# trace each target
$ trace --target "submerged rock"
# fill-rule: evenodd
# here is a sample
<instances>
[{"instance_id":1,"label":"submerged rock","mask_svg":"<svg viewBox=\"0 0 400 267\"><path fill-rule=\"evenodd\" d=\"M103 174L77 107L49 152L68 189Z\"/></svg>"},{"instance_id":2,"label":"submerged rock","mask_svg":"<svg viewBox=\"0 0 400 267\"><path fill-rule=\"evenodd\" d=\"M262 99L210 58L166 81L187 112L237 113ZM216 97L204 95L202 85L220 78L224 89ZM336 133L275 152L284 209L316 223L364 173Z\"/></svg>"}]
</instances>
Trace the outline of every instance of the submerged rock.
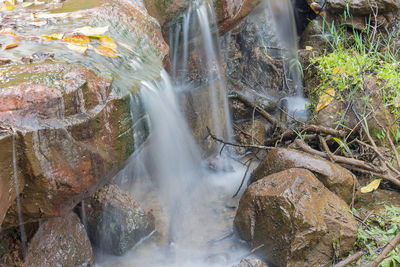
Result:
<instances>
[{"instance_id":1,"label":"submerged rock","mask_svg":"<svg viewBox=\"0 0 400 267\"><path fill-rule=\"evenodd\" d=\"M250 185L241 199L234 223L241 237L249 243L252 248L263 246L258 249L259 254L277 266L320 266L329 265L333 255L343 255L351 249L357 237L357 223L351 214L345 209L350 209L346 203L330 191L308 170L295 168L270 175ZM338 251L334 251L334 247L338 247Z\"/></svg>"},{"instance_id":2,"label":"submerged rock","mask_svg":"<svg viewBox=\"0 0 400 267\"><path fill-rule=\"evenodd\" d=\"M106 251L116 255L123 255L143 238L149 235L155 229L155 224L153 215L144 211L128 192L124 192L117 185L107 185L98 191L92 198L85 202L84 208L86 215L88 233L90 238L94 245Z\"/></svg>"},{"instance_id":3,"label":"submerged rock","mask_svg":"<svg viewBox=\"0 0 400 267\"><path fill-rule=\"evenodd\" d=\"M267 155L258 167L253 172L251 176L251 181L254 182L274 173L277 173L292 168L303 168L313 172L316 177L331 191L350 204L353 198L358 196L360 191L360 186L354 174L342 167L327 160L305 153L293 149L277 148L269 151Z\"/></svg>"},{"instance_id":4,"label":"submerged rock","mask_svg":"<svg viewBox=\"0 0 400 267\"><path fill-rule=\"evenodd\" d=\"M52 218L46 221L42 222L37 232L29 243L25 261L26 266L38 267L69 266L91 266L94 262L94 256L91 245L84 226L80 221L78 216L75 213L71 212L63 217Z\"/></svg>"}]
</instances>

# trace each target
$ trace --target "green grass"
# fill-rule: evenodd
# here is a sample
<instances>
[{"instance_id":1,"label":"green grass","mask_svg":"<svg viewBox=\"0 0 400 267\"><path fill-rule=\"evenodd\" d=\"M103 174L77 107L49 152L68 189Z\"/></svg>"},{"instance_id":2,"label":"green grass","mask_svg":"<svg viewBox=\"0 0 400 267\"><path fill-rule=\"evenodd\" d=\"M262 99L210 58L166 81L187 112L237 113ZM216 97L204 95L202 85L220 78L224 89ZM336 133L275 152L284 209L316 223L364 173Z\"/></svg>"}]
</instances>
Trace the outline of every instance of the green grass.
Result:
<instances>
[{"instance_id":1,"label":"green grass","mask_svg":"<svg viewBox=\"0 0 400 267\"><path fill-rule=\"evenodd\" d=\"M319 85L313 92L317 99L329 87L335 88L336 94L336 98L340 101L349 101L357 92L362 93L365 84L374 76L378 79L377 84L380 88L383 102L389 109L396 119L400 117L400 66L398 52L395 48L394 42L399 33L391 34L374 31L373 26L366 22L367 27L363 30L357 30L351 27L346 22L339 25L329 24L325 21L321 30L326 36L326 32L330 36L327 48L321 55L310 59L317 71L316 79L318 79Z\"/></svg>"}]
</instances>

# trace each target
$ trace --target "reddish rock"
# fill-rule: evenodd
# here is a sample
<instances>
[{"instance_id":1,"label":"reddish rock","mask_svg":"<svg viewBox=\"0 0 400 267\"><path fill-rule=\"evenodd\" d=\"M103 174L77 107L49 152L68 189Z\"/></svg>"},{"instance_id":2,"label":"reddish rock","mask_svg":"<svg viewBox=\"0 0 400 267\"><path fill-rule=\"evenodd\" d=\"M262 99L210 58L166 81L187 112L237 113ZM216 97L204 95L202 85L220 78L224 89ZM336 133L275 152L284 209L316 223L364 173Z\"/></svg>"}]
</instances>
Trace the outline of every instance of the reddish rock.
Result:
<instances>
[{"instance_id":1,"label":"reddish rock","mask_svg":"<svg viewBox=\"0 0 400 267\"><path fill-rule=\"evenodd\" d=\"M272 263L278 266L322 266L329 265L335 252L343 256L351 250L357 237L357 223L351 214L347 211L349 207L344 201L331 192L308 170L295 168L270 175L250 185L241 199L234 223L241 237L249 243L251 247L258 248L257 252ZM338 242L339 251L334 252L333 245Z\"/></svg>"},{"instance_id":2,"label":"reddish rock","mask_svg":"<svg viewBox=\"0 0 400 267\"><path fill-rule=\"evenodd\" d=\"M0 136L0 148L6 158L0 162L5 166L0 174L1 192L0 221L4 218L4 212L8 210L7 216L1 227L7 228L18 224L17 207L15 200L15 180L13 174L14 170L12 162L13 147L11 126L16 132L15 144L17 178L20 186L22 219L24 223L42 218L62 215L68 212L85 197L89 196L110 179L134 150L130 99L128 94L117 96L113 91L110 80L99 77L89 70L84 68L61 63L15 66L6 70L10 77L0 92L0 123L9 127ZM29 82L24 79L28 75Z\"/></svg>"},{"instance_id":3,"label":"reddish rock","mask_svg":"<svg viewBox=\"0 0 400 267\"><path fill-rule=\"evenodd\" d=\"M330 190L337 195L350 204L353 197L353 189L356 197L359 196L360 186L354 174L342 167L327 160L302 152L293 149L277 148L269 151L267 155L257 168L253 172L251 176L251 181L254 182L274 173L277 173L292 168L303 168L313 172L316 177Z\"/></svg>"},{"instance_id":4,"label":"reddish rock","mask_svg":"<svg viewBox=\"0 0 400 267\"><path fill-rule=\"evenodd\" d=\"M354 0L350 1L344 0L327 0L326 3L328 11L342 14L345 10L349 9L350 13L354 15L366 15L373 14L374 10L378 9L379 14L390 12L394 11L400 8L400 1L396 0Z\"/></svg>"},{"instance_id":5,"label":"reddish rock","mask_svg":"<svg viewBox=\"0 0 400 267\"><path fill-rule=\"evenodd\" d=\"M46 221L41 223L39 228L35 235L29 243L25 261L26 266L35 267L69 266L91 266L94 262L94 256L90 242L84 227L75 213L71 212L63 217L52 218Z\"/></svg>"}]
</instances>

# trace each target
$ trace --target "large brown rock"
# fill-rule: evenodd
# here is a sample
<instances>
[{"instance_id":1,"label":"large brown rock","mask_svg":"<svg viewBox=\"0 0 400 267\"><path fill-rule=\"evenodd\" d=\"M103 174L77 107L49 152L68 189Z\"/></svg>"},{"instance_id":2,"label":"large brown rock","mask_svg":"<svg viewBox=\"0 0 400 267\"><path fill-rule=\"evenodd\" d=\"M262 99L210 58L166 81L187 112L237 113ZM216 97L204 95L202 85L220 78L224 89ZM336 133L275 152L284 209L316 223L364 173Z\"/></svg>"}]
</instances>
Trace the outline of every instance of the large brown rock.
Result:
<instances>
[{"instance_id":1,"label":"large brown rock","mask_svg":"<svg viewBox=\"0 0 400 267\"><path fill-rule=\"evenodd\" d=\"M94 256L91 245L84 226L80 221L78 216L72 212L62 217L52 218L41 223L39 228L35 235L29 243L25 261L26 266L35 267L70 266L91 266L94 262Z\"/></svg>"},{"instance_id":2,"label":"large brown rock","mask_svg":"<svg viewBox=\"0 0 400 267\"><path fill-rule=\"evenodd\" d=\"M9 77L0 93L0 124L7 126L1 137L1 149L9 159L0 162L3 166L0 175L0 181L5 184L6 192L2 192L1 198L7 200L2 202L0 218L4 218L4 212L8 210L7 216L2 225L2 229L21 223L18 218L17 204L14 200L17 187L20 197L22 223L38 220L40 218L60 216L68 212L83 198L88 196L109 180L134 150L134 146L130 99L128 94L118 96L113 91L110 80L97 76L94 72L82 67L60 63L39 64L15 66L5 69ZM16 158L15 167L11 160L14 152ZM14 167L17 174L14 178Z\"/></svg>"},{"instance_id":3,"label":"large brown rock","mask_svg":"<svg viewBox=\"0 0 400 267\"><path fill-rule=\"evenodd\" d=\"M160 25L147 12L140 1L117 0L105 1L73 1L62 2L62 16L50 15L46 12L61 5L44 4L40 9L35 9L37 27L26 26L32 22L30 9L19 8L5 13L1 20L1 28L12 28L21 39L18 47L2 51L2 55L8 63L0 66L0 158L0 224L2 229L47 217L60 216L68 212L79 202L90 195L107 182L123 165L132 152L144 142L148 133L147 120L137 95L130 96L129 91L135 92L144 76L136 77L137 71L131 67L132 60L145 57L151 61L152 70L163 67L161 62L170 50L162 37ZM96 53L90 48L84 55L68 49L67 43L59 41L50 41L40 36L57 32L70 34L79 26L107 27L106 35L116 41L118 58L109 58ZM20 194L22 218L18 220L15 196ZM158 72L149 72L149 80L158 79ZM21 65L21 56L26 65ZM92 39L91 45L96 45Z\"/></svg>"},{"instance_id":4,"label":"large brown rock","mask_svg":"<svg viewBox=\"0 0 400 267\"><path fill-rule=\"evenodd\" d=\"M277 266L320 266L329 265L334 252L338 254L343 255L351 249L357 237L357 223L351 214L345 209L350 209L346 203L330 191L308 170L294 168L268 176L250 185L241 199L234 223L241 237L249 243L254 248L263 245L258 251L261 255ZM334 245L338 245L340 251L334 251Z\"/></svg>"},{"instance_id":5,"label":"large brown rock","mask_svg":"<svg viewBox=\"0 0 400 267\"><path fill-rule=\"evenodd\" d=\"M316 177L331 191L340 197L348 203L351 203L354 191L355 196L359 196L360 186L355 176L348 170L338 165L321 158L302 152L293 149L278 148L270 150L270 151L258 167L253 172L251 176L251 181L253 182L263 178L271 174L286 170L292 168L303 168L313 172Z\"/></svg>"},{"instance_id":6,"label":"large brown rock","mask_svg":"<svg viewBox=\"0 0 400 267\"><path fill-rule=\"evenodd\" d=\"M150 234L155 228L155 224L153 215L144 211L128 192L124 192L117 185L107 185L101 189L91 198L84 202L84 206L86 216L88 233L91 240L94 245L110 253L117 255L123 255L143 238Z\"/></svg>"},{"instance_id":7,"label":"large brown rock","mask_svg":"<svg viewBox=\"0 0 400 267\"><path fill-rule=\"evenodd\" d=\"M350 1L344 0L327 0L326 2L327 8L329 12L342 13L348 9L349 9L350 13L354 15L367 15L372 14L378 10L379 14L390 12L394 11L400 8L400 0L354 0Z\"/></svg>"}]
</instances>

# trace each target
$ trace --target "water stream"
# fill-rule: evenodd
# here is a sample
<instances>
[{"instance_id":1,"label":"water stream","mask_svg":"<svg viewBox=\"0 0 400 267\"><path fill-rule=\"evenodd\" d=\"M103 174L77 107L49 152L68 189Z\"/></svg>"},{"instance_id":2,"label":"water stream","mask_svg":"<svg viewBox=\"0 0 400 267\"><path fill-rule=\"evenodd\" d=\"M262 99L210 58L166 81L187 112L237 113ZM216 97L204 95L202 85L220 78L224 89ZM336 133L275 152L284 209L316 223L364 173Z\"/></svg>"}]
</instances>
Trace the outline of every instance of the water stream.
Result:
<instances>
[{"instance_id":1,"label":"water stream","mask_svg":"<svg viewBox=\"0 0 400 267\"><path fill-rule=\"evenodd\" d=\"M283 53L286 62L285 62L284 67L285 83L289 90L290 95L287 97L281 100L281 104L285 105L290 115L298 120L306 121L308 117L307 105L310 103L308 101L304 96L302 71L301 64L298 57L298 37L297 35L295 17L291 0L264 0L266 14L271 18L274 30L279 40Z\"/></svg>"}]
</instances>

